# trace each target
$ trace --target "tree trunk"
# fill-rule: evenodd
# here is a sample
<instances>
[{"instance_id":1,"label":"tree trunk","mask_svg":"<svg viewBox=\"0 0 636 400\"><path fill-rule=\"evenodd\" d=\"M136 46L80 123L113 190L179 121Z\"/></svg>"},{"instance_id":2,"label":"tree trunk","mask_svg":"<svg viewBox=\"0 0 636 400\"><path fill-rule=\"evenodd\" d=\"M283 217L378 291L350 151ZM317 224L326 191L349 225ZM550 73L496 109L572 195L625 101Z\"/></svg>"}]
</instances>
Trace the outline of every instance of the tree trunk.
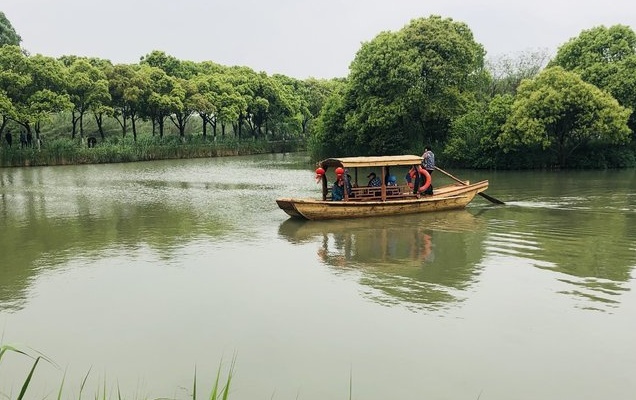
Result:
<instances>
[{"instance_id":1,"label":"tree trunk","mask_svg":"<svg viewBox=\"0 0 636 400\"><path fill-rule=\"evenodd\" d=\"M94 113L95 120L98 128L98 131L103 142L105 140L105 136L103 128L103 113Z\"/></svg>"},{"instance_id":2,"label":"tree trunk","mask_svg":"<svg viewBox=\"0 0 636 400\"><path fill-rule=\"evenodd\" d=\"M72 111L72 138L73 140L76 136L77 128L78 117L76 117L75 111Z\"/></svg>"},{"instance_id":3,"label":"tree trunk","mask_svg":"<svg viewBox=\"0 0 636 400\"><path fill-rule=\"evenodd\" d=\"M131 116L131 123L132 127L133 137L134 142L138 141L137 140L136 122L136 118L133 116Z\"/></svg>"},{"instance_id":4,"label":"tree trunk","mask_svg":"<svg viewBox=\"0 0 636 400\"><path fill-rule=\"evenodd\" d=\"M207 120L206 114L201 114L202 124L202 134L204 139L206 138L207 134L207 123L206 118Z\"/></svg>"}]
</instances>

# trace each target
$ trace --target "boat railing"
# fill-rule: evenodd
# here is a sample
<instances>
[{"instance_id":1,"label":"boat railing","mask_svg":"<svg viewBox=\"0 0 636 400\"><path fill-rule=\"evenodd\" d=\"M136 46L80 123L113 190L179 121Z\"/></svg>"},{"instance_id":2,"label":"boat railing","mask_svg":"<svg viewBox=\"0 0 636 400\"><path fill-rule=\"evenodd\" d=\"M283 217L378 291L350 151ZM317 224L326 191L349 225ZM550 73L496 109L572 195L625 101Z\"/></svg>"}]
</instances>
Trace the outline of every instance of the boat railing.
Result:
<instances>
[{"instance_id":1,"label":"boat railing","mask_svg":"<svg viewBox=\"0 0 636 400\"><path fill-rule=\"evenodd\" d=\"M382 200L382 191L381 187L369 187L366 186L362 187L351 187L351 194L348 199L350 201L378 201ZM413 189L406 185L400 186L386 186L386 199L393 200L414 197ZM328 188L328 194L327 198L331 200L331 188Z\"/></svg>"}]
</instances>

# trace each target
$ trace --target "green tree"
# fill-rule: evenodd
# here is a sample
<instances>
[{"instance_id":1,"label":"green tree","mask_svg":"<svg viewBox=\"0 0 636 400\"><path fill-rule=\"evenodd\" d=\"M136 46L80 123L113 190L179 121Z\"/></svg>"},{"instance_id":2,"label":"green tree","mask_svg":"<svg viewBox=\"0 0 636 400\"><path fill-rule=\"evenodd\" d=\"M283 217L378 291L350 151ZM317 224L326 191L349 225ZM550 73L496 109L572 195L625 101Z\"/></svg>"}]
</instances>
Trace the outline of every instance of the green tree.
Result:
<instances>
[{"instance_id":1,"label":"green tree","mask_svg":"<svg viewBox=\"0 0 636 400\"><path fill-rule=\"evenodd\" d=\"M578 147L593 140L601 142L620 143L628 141L630 132L626 122L631 111L621 106L612 96L592 85L583 81L578 74L566 71L560 67L553 67L545 70L534 79L523 81L519 88L511 113L498 140L499 144L508 150L519 146L538 145L553 152L560 167L565 167L567 160Z\"/></svg>"},{"instance_id":2,"label":"green tree","mask_svg":"<svg viewBox=\"0 0 636 400\"><path fill-rule=\"evenodd\" d=\"M600 26L587 30L582 31L579 36L570 40L559 48L557 54L548 66L560 66L567 70L578 73L584 81L591 83L613 95L623 106L636 110L636 34L630 27L623 25L614 25L610 27ZM629 125L633 132L636 133L636 115L632 114L630 118Z\"/></svg>"},{"instance_id":3,"label":"green tree","mask_svg":"<svg viewBox=\"0 0 636 400\"><path fill-rule=\"evenodd\" d=\"M201 95L198 90L199 89L194 79L175 78L178 85L182 90L178 91L173 91L173 94L180 97L179 101L174 102L174 107L168 116L173 125L178 129L181 139L185 138L185 130L188 121L200 105Z\"/></svg>"},{"instance_id":4,"label":"green tree","mask_svg":"<svg viewBox=\"0 0 636 400\"><path fill-rule=\"evenodd\" d=\"M25 55L19 47L11 45L0 46L0 109L4 125L9 119L21 126L27 133L31 133L35 130L36 138L39 138L41 122L47 120L52 113L56 113L71 107L68 96L64 90L64 83L67 79L62 64L53 58L40 55L32 56Z\"/></svg>"},{"instance_id":5,"label":"green tree","mask_svg":"<svg viewBox=\"0 0 636 400\"><path fill-rule=\"evenodd\" d=\"M496 168L500 166L501 149L496 141L510 113L514 99L513 95L507 94L505 95L496 95L485 109L478 108L459 117L453 121L450 138L443 152L443 158L446 162L458 164L463 167L478 168Z\"/></svg>"},{"instance_id":6,"label":"green tree","mask_svg":"<svg viewBox=\"0 0 636 400\"><path fill-rule=\"evenodd\" d=\"M72 138L75 138L77 131L77 124L79 124L80 137L84 138L84 115L91 110L96 110L102 106L110 103L109 84L105 73L101 70L93 65L87 59L79 58L74 60L68 69L68 79L66 87L67 92L73 105L72 114Z\"/></svg>"},{"instance_id":7,"label":"green tree","mask_svg":"<svg viewBox=\"0 0 636 400\"><path fill-rule=\"evenodd\" d=\"M0 11L0 46L6 45L10 45L19 46L22 40L15 30L10 22L7 18L4 12Z\"/></svg>"},{"instance_id":8,"label":"green tree","mask_svg":"<svg viewBox=\"0 0 636 400\"><path fill-rule=\"evenodd\" d=\"M271 134L276 130L278 122L295 114L296 107L295 100L289 90L278 80L269 76L263 72L245 75L244 85L247 103L247 109L244 121L250 129L251 132L254 137L262 137Z\"/></svg>"},{"instance_id":9,"label":"green tree","mask_svg":"<svg viewBox=\"0 0 636 400\"><path fill-rule=\"evenodd\" d=\"M5 128L10 120L16 120L18 117L16 107L14 103L21 92L30 82L30 77L28 74L28 69L26 56L21 52L19 47L12 45L0 46L0 114L3 118L0 122L0 133L3 133Z\"/></svg>"},{"instance_id":10,"label":"green tree","mask_svg":"<svg viewBox=\"0 0 636 400\"><path fill-rule=\"evenodd\" d=\"M347 131L355 135L358 145L368 147L368 152L376 154L398 152L411 147L410 143L443 142L446 138L451 120L466 111L475 100L477 85L484 73L484 48L476 43L470 30L465 24L436 16L423 19L415 19L396 33L382 32L370 42L363 44L351 65L349 101L353 107L347 118Z\"/></svg>"},{"instance_id":11,"label":"green tree","mask_svg":"<svg viewBox=\"0 0 636 400\"><path fill-rule=\"evenodd\" d=\"M212 128L214 139L217 135L217 127L220 123L221 129L221 135L225 138L227 126L238 120L239 116L246 112L247 108L247 104L245 100L231 83L229 75L223 70L214 68L210 69L206 69L204 72L196 77L195 81L198 86L199 96L196 100L197 104L196 109L203 122L203 135L206 136L208 123Z\"/></svg>"},{"instance_id":12,"label":"green tree","mask_svg":"<svg viewBox=\"0 0 636 400\"><path fill-rule=\"evenodd\" d=\"M291 78L276 74L274 78L278 78L288 86L297 98L297 104L298 112L297 117L300 123L301 135L305 136L310 132L311 126L318 116L327 99L334 90L337 84L337 80L323 80L312 78L301 80Z\"/></svg>"},{"instance_id":13,"label":"green tree","mask_svg":"<svg viewBox=\"0 0 636 400\"><path fill-rule=\"evenodd\" d=\"M107 88L107 92L102 99L91 104L90 110L94 117L98 131L102 140L105 140L104 123L104 117L114 117L114 110L110 94L108 77L112 76L112 72L114 67L110 60L95 58L88 58L89 63L104 73L102 74L106 80Z\"/></svg>"},{"instance_id":14,"label":"green tree","mask_svg":"<svg viewBox=\"0 0 636 400\"><path fill-rule=\"evenodd\" d=\"M315 132L310 138L308 146L313 157L317 159L328 157L336 157L353 153L356 147L355 136L348 134L345 130L347 111L352 107L346 103L347 100L345 94L348 90L345 83L334 91L326 100L317 119Z\"/></svg>"},{"instance_id":15,"label":"green tree","mask_svg":"<svg viewBox=\"0 0 636 400\"><path fill-rule=\"evenodd\" d=\"M153 127L153 136L159 129L159 135L162 139L164 133L165 120L173 113L184 108L183 101L185 97L185 90L175 77L168 75L163 69L147 65L142 65L140 72L145 75L143 79L147 79L149 83L148 91L142 102L141 116L151 120Z\"/></svg>"},{"instance_id":16,"label":"green tree","mask_svg":"<svg viewBox=\"0 0 636 400\"><path fill-rule=\"evenodd\" d=\"M113 108L113 116L121 127L123 137L127 135L128 121L130 120L133 136L133 140L137 141L137 127L136 123L140 116L140 111L143 106L143 101L147 96L150 85L149 75L141 73L142 68L137 65L119 64L113 67L109 72L107 76L109 84L109 93L111 97L111 105Z\"/></svg>"},{"instance_id":17,"label":"green tree","mask_svg":"<svg viewBox=\"0 0 636 400\"><path fill-rule=\"evenodd\" d=\"M147 65L161 69L169 76L185 78L192 76L182 69L182 61L181 61L175 57L168 55L162 51L155 50L140 59L140 65Z\"/></svg>"}]
</instances>

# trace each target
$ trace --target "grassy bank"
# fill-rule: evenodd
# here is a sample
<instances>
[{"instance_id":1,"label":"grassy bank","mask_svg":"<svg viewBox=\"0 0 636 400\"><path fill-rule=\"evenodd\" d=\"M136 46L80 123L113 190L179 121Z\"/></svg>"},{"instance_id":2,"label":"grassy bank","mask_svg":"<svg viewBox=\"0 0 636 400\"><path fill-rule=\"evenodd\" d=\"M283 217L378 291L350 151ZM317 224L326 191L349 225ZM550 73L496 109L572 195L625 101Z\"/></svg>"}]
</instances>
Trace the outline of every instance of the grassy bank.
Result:
<instances>
[{"instance_id":1,"label":"grassy bank","mask_svg":"<svg viewBox=\"0 0 636 400\"><path fill-rule=\"evenodd\" d=\"M205 139L200 136L187 136L183 138L171 136L162 138L156 137L144 137L134 141L130 139L110 138L104 142L99 142L93 147L88 147L86 140L59 138L44 142L40 147L34 146L21 148L18 144L8 147L5 143L0 150L0 167L16 167L111 163L174 159L197 158L274 153L301 151L305 149L305 142L296 140L292 141L287 140L273 141L248 139L240 140L235 139L213 140L209 138Z\"/></svg>"}]
</instances>

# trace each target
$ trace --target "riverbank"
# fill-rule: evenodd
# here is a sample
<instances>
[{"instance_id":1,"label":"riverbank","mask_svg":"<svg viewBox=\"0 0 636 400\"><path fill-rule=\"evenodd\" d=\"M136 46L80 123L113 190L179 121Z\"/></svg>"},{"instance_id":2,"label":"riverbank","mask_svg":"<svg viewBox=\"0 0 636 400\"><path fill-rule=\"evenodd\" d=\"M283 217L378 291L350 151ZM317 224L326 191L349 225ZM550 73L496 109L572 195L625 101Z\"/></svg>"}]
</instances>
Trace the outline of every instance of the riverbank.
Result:
<instances>
[{"instance_id":1,"label":"riverbank","mask_svg":"<svg viewBox=\"0 0 636 400\"><path fill-rule=\"evenodd\" d=\"M186 140L182 140L176 137L160 138L148 137L136 141L128 140L109 140L90 147L82 141L66 139L56 139L42 144L39 148L35 146L15 146L9 147L5 144L0 150L0 167L17 167L94 164L145 161L159 160L215 157L288 152L302 151L306 149L306 142L302 140L279 140L275 141L246 139L221 139L215 140L198 137L191 137Z\"/></svg>"}]
</instances>

